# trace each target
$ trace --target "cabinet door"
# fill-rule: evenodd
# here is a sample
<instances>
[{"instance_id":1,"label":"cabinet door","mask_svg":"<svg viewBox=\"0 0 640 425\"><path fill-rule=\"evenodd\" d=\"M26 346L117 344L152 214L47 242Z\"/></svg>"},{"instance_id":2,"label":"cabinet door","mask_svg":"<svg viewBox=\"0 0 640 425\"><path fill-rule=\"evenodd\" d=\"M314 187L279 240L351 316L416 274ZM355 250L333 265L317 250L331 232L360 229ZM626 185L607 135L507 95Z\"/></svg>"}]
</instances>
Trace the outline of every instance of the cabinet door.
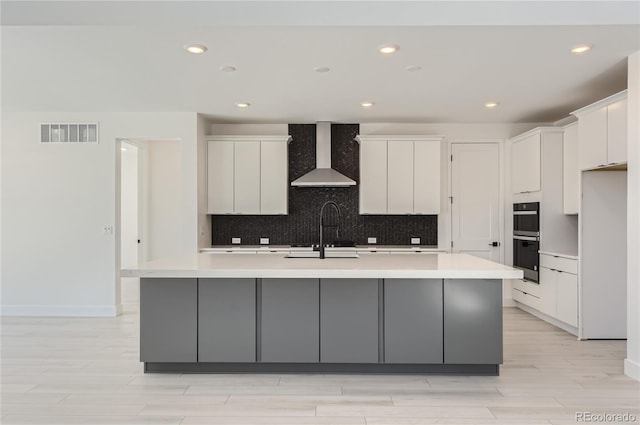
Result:
<instances>
[{"instance_id":1,"label":"cabinet door","mask_svg":"<svg viewBox=\"0 0 640 425\"><path fill-rule=\"evenodd\" d=\"M261 142L260 155L261 155L260 164L260 214L287 214L288 210L288 144L284 142Z\"/></svg>"},{"instance_id":2,"label":"cabinet door","mask_svg":"<svg viewBox=\"0 0 640 425\"><path fill-rule=\"evenodd\" d=\"M579 117L578 125L579 137L579 149L580 169L582 170L595 168L607 164L607 107L604 107L588 113Z\"/></svg>"},{"instance_id":3,"label":"cabinet door","mask_svg":"<svg viewBox=\"0 0 640 425\"><path fill-rule=\"evenodd\" d=\"M627 162L627 100L625 99L607 106L607 112L608 120L607 131L607 163L611 164Z\"/></svg>"},{"instance_id":4,"label":"cabinet door","mask_svg":"<svg viewBox=\"0 0 640 425\"><path fill-rule=\"evenodd\" d=\"M564 272L557 272L557 319L575 327L578 327L578 288L577 275Z\"/></svg>"},{"instance_id":5,"label":"cabinet door","mask_svg":"<svg viewBox=\"0 0 640 425\"><path fill-rule=\"evenodd\" d=\"M443 296L444 306L444 364L499 364L503 362L502 280L472 279L445 279Z\"/></svg>"},{"instance_id":6,"label":"cabinet door","mask_svg":"<svg viewBox=\"0 0 640 425\"><path fill-rule=\"evenodd\" d=\"M360 146L360 193L359 191L360 214L387 214L387 141L376 140L366 141L363 140Z\"/></svg>"},{"instance_id":7,"label":"cabinet door","mask_svg":"<svg viewBox=\"0 0 640 425\"><path fill-rule=\"evenodd\" d=\"M261 338L261 362L276 362L317 363L319 359L319 279L262 279Z\"/></svg>"},{"instance_id":8,"label":"cabinet door","mask_svg":"<svg viewBox=\"0 0 640 425\"><path fill-rule=\"evenodd\" d=\"M390 140L387 145L388 155L388 167L387 210L389 214L412 214L414 211L413 199L414 193L414 175L413 164L414 154L413 150L414 146L414 141L398 141Z\"/></svg>"},{"instance_id":9,"label":"cabinet door","mask_svg":"<svg viewBox=\"0 0 640 425\"><path fill-rule=\"evenodd\" d=\"M563 137L563 214L578 214L580 197L580 171L578 161L579 150L578 139L578 124L564 128Z\"/></svg>"},{"instance_id":10,"label":"cabinet door","mask_svg":"<svg viewBox=\"0 0 640 425\"><path fill-rule=\"evenodd\" d=\"M198 279L198 362L256 362L256 288L255 279L243 278L234 279L217 278L213 279Z\"/></svg>"},{"instance_id":11,"label":"cabinet door","mask_svg":"<svg viewBox=\"0 0 640 425\"><path fill-rule=\"evenodd\" d=\"M441 153L441 141L415 141L414 146L414 191L413 195L414 201L414 213L419 214L440 214L440 201Z\"/></svg>"},{"instance_id":12,"label":"cabinet door","mask_svg":"<svg viewBox=\"0 0 640 425\"><path fill-rule=\"evenodd\" d=\"M443 317L442 294L442 279L385 279L384 284L384 363L443 363Z\"/></svg>"},{"instance_id":13,"label":"cabinet door","mask_svg":"<svg viewBox=\"0 0 640 425\"><path fill-rule=\"evenodd\" d=\"M234 196L235 200L234 205L236 214L260 214L260 179L261 175L260 166L260 141L238 141L234 143L234 177L235 181Z\"/></svg>"},{"instance_id":14,"label":"cabinet door","mask_svg":"<svg viewBox=\"0 0 640 425\"><path fill-rule=\"evenodd\" d=\"M557 287L556 278L557 272L553 270L544 267L540 267L539 272L540 298L540 306L539 310L543 313L555 318L557 313L557 304L556 297Z\"/></svg>"},{"instance_id":15,"label":"cabinet door","mask_svg":"<svg viewBox=\"0 0 640 425\"><path fill-rule=\"evenodd\" d=\"M378 337L379 332L378 319L378 279L320 279L320 286L320 362L325 363L377 363L379 358Z\"/></svg>"},{"instance_id":16,"label":"cabinet door","mask_svg":"<svg viewBox=\"0 0 640 425\"><path fill-rule=\"evenodd\" d=\"M234 143L231 141L217 141L213 142L208 142L207 182L208 198L208 214L227 214L234 213Z\"/></svg>"},{"instance_id":17,"label":"cabinet door","mask_svg":"<svg viewBox=\"0 0 640 425\"><path fill-rule=\"evenodd\" d=\"M534 134L522 140L512 143L512 189L513 193L523 193L540 191L541 185L540 175L541 161L540 134Z\"/></svg>"},{"instance_id":18,"label":"cabinet door","mask_svg":"<svg viewBox=\"0 0 640 425\"><path fill-rule=\"evenodd\" d=\"M197 280L182 278L141 278L140 283L140 360L144 362L197 362L197 330L198 326L197 317Z\"/></svg>"}]
</instances>

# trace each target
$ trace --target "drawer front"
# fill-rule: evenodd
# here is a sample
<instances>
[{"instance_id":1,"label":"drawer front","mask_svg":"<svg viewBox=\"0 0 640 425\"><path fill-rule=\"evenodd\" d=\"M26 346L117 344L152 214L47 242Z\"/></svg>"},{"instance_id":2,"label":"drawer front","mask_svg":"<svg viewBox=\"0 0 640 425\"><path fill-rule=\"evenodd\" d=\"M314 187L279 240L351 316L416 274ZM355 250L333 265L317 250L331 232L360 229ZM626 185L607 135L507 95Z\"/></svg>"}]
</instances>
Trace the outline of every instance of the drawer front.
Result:
<instances>
[{"instance_id":1,"label":"drawer front","mask_svg":"<svg viewBox=\"0 0 640 425\"><path fill-rule=\"evenodd\" d=\"M529 294L523 292L515 288L512 291L512 296L514 300L521 303L538 310L540 309L540 299L536 297Z\"/></svg>"},{"instance_id":2,"label":"drawer front","mask_svg":"<svg viewBox=\"0 0 640 425\"><path fill-rule=\"evenodd\" d=\"M518 289L522 292L532 295L539 298L540 296L540 285L532 282L520 279L515 279L517 280L512 280L512 284L514 289Z\"/></svg>"},{"instance_id":3,"label":"drawer front","mask_svg":"<svg viewBox=\"0 0 640 425\"><path fill-rule=\"evenodd\" d=\"M570 259L556 256L540 254L540 266L573 274L577 275L578 271L578 261L575 259Z\"/></svg>"}]
</instances>

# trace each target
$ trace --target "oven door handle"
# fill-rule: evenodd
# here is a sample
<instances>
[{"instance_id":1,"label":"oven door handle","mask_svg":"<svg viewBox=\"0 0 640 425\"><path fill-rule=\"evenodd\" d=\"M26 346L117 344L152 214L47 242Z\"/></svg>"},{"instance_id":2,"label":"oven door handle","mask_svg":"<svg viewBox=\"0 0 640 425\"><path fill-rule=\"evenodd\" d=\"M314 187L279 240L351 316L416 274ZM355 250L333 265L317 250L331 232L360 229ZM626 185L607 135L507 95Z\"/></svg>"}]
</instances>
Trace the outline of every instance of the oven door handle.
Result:
<instances>
[{"instance_id":1,"label":"oven door handle","mask_svg":"<svg viewBox=\"0 0 640 425\"><path fill-rule=\"evenodd\" d=\"M515 211L514 210L513 215L536 215L539 213L536 211Z\"/></svg>"},{"instance_id":2,"label":"oven door handle","mask_svg":"<svg viewBox=\"0 0 640 425\"><path fill-rule=\"evenodd\" d=\"M538 237L522 236L515 235L514 234L513 239L517 240L532 241L539 241L539 239Z\"/></svg>"}]
</instances>

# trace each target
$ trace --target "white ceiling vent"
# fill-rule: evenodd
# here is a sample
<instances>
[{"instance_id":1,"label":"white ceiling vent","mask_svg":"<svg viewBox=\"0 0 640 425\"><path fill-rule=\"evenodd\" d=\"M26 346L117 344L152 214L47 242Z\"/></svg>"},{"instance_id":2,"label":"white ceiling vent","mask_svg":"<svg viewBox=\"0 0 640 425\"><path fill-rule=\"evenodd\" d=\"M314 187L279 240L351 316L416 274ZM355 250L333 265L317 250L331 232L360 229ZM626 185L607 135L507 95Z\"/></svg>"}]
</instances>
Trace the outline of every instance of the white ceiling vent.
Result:
<instances>
[{"instance_id":1,"label":"white ceiling vent","mask_svg":"<svg viewBox=\"0 0 640 425\"><path fill-rule=\"evenodd\" d=\"M98 123L75 123L71 124L67 123L48 123L40 125L40 143L98 143Z\"/></svg>"}]
</instances>

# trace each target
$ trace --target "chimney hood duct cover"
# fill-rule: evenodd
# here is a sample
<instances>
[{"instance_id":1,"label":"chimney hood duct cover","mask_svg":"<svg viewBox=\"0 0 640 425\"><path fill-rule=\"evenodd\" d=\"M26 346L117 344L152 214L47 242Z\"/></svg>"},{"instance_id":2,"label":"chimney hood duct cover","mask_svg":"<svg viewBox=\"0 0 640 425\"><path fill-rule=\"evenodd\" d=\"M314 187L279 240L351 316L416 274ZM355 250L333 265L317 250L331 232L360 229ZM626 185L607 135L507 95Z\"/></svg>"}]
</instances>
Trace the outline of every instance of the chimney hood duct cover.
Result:
<instances>
[{"instance_id":1,"label":"chimney hood duct cover","mask_svg":"<svg viewBox=\"0 0 640 425\"><path fill-rule=\"evenodd\" d=\"M345 187L354 186L356 182L343 174L331 168L331 122L324 121L316 123L316 168L297 179L291 182L291 186L302 187Z\"/></svg>"}]
</instances>

